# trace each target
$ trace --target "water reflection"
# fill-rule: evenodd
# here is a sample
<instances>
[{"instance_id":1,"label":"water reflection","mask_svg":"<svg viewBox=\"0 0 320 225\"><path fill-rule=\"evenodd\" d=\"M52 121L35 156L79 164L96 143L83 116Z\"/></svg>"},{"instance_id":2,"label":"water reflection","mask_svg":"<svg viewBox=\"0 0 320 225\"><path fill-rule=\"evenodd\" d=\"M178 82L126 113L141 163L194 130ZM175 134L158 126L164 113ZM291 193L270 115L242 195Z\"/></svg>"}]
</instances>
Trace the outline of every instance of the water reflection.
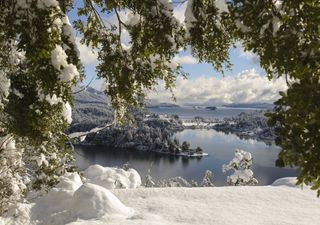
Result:
<instances>
[{"instance_id":1,"label":"water reflection","mask_svg":"<svg viewBox=\"0 0 320 225\"><path fill-rule=\"evenodd\" d=\"M229 134L229 135L212 130L185 130L174 135L182 142L184 140L191 142L192 147L200 146L204 151L209 153L209 156L201 158L188 159L181 157L165 155L161 155L151 152L146 152L109 148L102 146L80 146L76 147L77 152L76 157L77 164L80 170L82 170L93 164L100 164L104 166L120 166L128 162L134 168L144 177L147 173L149 168L152 176L159 179L181 176L189 180L201 181L204 174L207 169L213 171L214 175L214 180L216 185L226 185L226 174L222 173L221 165L228 162L233 158L235 148L240 148L245 150L251 152L254 158L254 164L253 169L260 185L270 184L276 179L287 176L295 176L297 172L293 169L285 168L276 168L274 164L280 149L274 145L266 145L265 143L252 140L245 140L241 139L235 135Z\"/></svg>"}]
</instances>

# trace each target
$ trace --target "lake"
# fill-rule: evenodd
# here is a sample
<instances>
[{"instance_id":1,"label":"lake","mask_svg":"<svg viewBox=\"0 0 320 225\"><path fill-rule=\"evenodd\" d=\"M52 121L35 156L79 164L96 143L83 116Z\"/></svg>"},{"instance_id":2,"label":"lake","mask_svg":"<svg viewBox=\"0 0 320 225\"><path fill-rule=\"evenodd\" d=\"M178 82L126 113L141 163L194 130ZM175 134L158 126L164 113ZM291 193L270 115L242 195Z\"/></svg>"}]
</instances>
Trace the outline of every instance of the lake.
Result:
<instances>
[{"instance_id":1,"label":"lake","mask_svg":"<svg viewBox=\"0 0 320 225\"><path fill-rule=\"evenodd\" d=\"M276 168L274 163L281 148L274 145L267 145L263 142L241 139L235 135L231 134L226 134L212 130L195 130L187 129L174 135L182 142L185 140L191 143L192 147L200 146L206 152L210 155L199 159L198 158L190 159L175 156L161 155L158 153L137 151L121 149L109 148L102 146L77 146L75 155L77 164L80 170L84 170L89 166L93 164L99 164L103 166L121 166L129 161L130 166L137 170L143 179L149 170L152 177L157 179L181 176L189 181L194 180L200 182L206 170L211 170L214 174L214 185L219 186L226 185L226 180L227 174L222 173L222 165L228 163L233 157L235 149L238 148L251 152L253 156L253 169L255 176L258 180L260 185L266 185L270 184L275 180L282 177L292 176L296 176L296 170L289 168Z\"/></svg>"}]
</instances>

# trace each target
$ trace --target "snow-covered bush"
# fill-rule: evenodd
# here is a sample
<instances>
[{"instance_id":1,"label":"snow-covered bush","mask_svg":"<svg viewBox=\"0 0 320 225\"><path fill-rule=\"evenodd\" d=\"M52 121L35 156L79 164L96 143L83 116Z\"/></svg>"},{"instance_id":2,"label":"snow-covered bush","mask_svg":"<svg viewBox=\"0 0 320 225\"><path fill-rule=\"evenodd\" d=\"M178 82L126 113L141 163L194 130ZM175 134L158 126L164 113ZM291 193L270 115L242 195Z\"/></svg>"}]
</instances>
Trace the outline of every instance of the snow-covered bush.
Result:
<instances>
[{"instance_id":1,"label":"snow-covered bush","mask_svg":"<svg viewBox=\"0 0 320 225\"><path fill-rule=\"evenodd\" d=\"M136 188L141 186L141 178L139 174L135 169L129 168L126 170L120 168L104 167L103 167L99 165L92 165L83 172L84 177L86 178L86 182L88 182L99 185L108 189L125 188Z\"/></svg>"},{"instance_id":2,"label":"snow-covered bush","mask_svg":"<svg viewBox=\"0 0 320 225\"><path fill-rule=\"evenodd\" d=\"M155 187L156 185L156 184L151 175L149 174L148 173L145 177L145 182L144 187L150 188L151 187Z\"/></svg>"},{"instance_id":3,"label":"snow-covered bush","mask_svg":"<svg viewBox=\"0 0 320 225\"><path fill-rule=\"evenodd\" d=\"M254 185L258 183L257 179L254 178L252 169L251 168L253 162L253 158L250 152L243 151L245 150L236 149L234 158L227 164L224 164L222 168L224 172L231 171L234 173L227 177L227 180L228 184L236 186L245 185Z\"/></svg>"},{"instance_id":4,"label":"snow-covered bush","mask_svg":"<svg viewBox=\"0 0 320 225\"><path fill-rule=\"evenodd\" d=\"M3 138L0 153L1 168L0 175L0 203L0 215L4 212L9 204L22 200L27 187L25 183L30 181L28 187L40 189L46 187L51 187L56 184L59 176L68 170L73 157L65 146L66 138L64 131L71 122L71 104L72 100L71 87L79 80L82 68L74 38L72 34L72 28L66 16L67 8L66 1L59 1L54 0L46 1L22 1L1 1L0 12L1 16L0 21L0 114L1 121L0 130Z\"/></svg>"},{"instance_id":5,"label":"snow-covered bush","mask_svg":"<svg viewBox=\"0 0 320 225\"><path fill-rule=\"evenodd\" d=\"M214 176L212 171L208 170L206 170L205 174L201 183L201 186L204 187L210 187L214 186L213 182L213 178Z\"/></svg>"},{"instance_id":6,"label":"snow-covered bush","mask_svg":"<svg viewBox=\"0 0 320 225\"><path fill-rule=\"evenodd\" d=\"M82 179L87 180L83 183L78 173L74 172L72 173L66 173L59 177L59 184L57 185L48 192L33 192L29 193L28 198L29 202L19 203L10 207L7 213L0 217L0 224L43 224L58 225L71 223L80 219L100 219L101 217L113 215L125 217L132 217L134 210L125 206L111 191L101 185L90 183L89 179L84 178ZM102 167L107 171L115 168ZM121 172L117 175L122 176Z\"/></svg>"},{"instance_id":7,"label":"snow-covered bush","mask_svg":"<svg viewBox=\"0 0 320 225\"><path fill-rule=\"evenodd\" d=\"M112 192L102 186L90 183L85 183L76 191L72 197L70 204L70 208L69 210L71 215L69 219L86 219L99 218L106 214L117 214L124 215L128 217L132 216L133 212L131 208L126 207Z\"/></svg>"},{"instance_id":8,"label":"snow-covered bush","mask_svg":"<svg viewBox=\"0 0 320 225\"><path fill-rule=\"evenodd\" d=\"M190 147L190 143L186 141L184 141L181 146L182 151L186 152L189 151Z\"/></svg>"},{"instance_id":9,"label":"snow-covered bush","mask_svg":"<svg viewBox=\"0 0 320 225\"><path fill-rule=\"evenodd\" d=\"M0 137L0 198L0 215L4 213L10 204L15 203L22 198L23 195L26 190L26 184L27 180L24 180L24 174L26 173L22 159L23 150L17 149L13 137L6 135L8 136Z\"/></svg>"},{"instance_id":10,"label":"snow-covered bush","mask_svg":"<svg viewBox=\"0 0 320 225\"><path fill-rule=\"evenodd\" d=\"M213 181L213 172L209 170L206 170L202 181L200 184L194 180L188 181L182 177L179 177L181 176L166 179L162 179L156 180L150 175L150 169L145 177L145 180L144 187L149 187L147 188L154 187L212 187L214 186Z\"/></svg>"},{"instance_id":11,"label":"snow-covered bush","mask_svg":"<svg viewBox=\"0 0 320 225\"><path fill-rule=\"evenodd\" d=\"M185 179L179 176L177 177L167 179L159 180L156 185L158 187L191 187L192 185Z\"/></svg>"}]
</instances>

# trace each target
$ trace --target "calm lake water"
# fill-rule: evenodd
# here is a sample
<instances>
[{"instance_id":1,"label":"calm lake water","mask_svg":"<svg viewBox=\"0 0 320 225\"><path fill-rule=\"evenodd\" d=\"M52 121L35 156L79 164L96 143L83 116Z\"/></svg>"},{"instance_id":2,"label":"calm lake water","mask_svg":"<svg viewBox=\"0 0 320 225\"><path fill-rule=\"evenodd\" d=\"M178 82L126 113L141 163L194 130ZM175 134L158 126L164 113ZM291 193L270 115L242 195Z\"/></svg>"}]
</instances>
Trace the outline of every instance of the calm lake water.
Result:
<instances>
[{"instance_id":1,"label":"calm lake water","mask_svg":"<svg viewBox=\"0 0 320 225\"><path fill-rule=\"evenodd\" d=\"M89 166L93 164L99 164L103 166L121 166L128 162L135 169L139 172L143 179L149 169L151 176L158 179L163 178L170 178L180 176L188 180L201 181L206 170L211 170L214 174L214 182L216 186L226 185L226 180L227 174L222 173L222 165L228 163L233 157L235 149L238 148L251 152L254 158L253 165L253 169L255 176L258 180L260 185L265 185L270 184L275 180L282 177L292 176L296 176L296 170L289 168L275 168L275 161L280 150L277 146L251 140L242 140L235 135L231 134L226 134L212 130L193 130L187 129L174 135L182 142L185 140L190 142L193 147L200 146L210 155L199 159L189 159L181 157L162 155L156 153L119 149L109 148L101 146L76 146L76 161L80 170L84 170Z\"/></svg>"}]
</instances>

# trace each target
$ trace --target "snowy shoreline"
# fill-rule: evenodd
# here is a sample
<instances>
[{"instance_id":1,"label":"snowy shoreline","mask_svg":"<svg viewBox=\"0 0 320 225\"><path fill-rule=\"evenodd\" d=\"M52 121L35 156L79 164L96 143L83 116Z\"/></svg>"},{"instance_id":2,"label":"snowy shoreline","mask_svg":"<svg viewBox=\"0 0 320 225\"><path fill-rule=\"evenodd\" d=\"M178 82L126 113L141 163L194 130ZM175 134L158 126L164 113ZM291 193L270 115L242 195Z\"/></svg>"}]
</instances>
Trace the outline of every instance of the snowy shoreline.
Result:
<instances>
[{"instance_id":1,"label":"snowy shoreline","mask_svg":"<svg viewBox=\"0 0 320 225\"><path fill-rule=\"evenodd\" d=\"M178 153L171 153L167 151L163 151L151 150L149 148L149 150L142 148L135 148L117 147L124 150L130 150L130 149L138 151L148 151L156 153L163 155L175 156L182 157L190 158L201 157L208 156L209 154L204 152L200 153L190 153L192 154L182 152ZM112 147L114 146L104 145L99 145L88 143L80 143L82 142L74 144L74 146L101 146ZM192 150L194 150L193 148Z\"/></svg>"}]
</instances>

